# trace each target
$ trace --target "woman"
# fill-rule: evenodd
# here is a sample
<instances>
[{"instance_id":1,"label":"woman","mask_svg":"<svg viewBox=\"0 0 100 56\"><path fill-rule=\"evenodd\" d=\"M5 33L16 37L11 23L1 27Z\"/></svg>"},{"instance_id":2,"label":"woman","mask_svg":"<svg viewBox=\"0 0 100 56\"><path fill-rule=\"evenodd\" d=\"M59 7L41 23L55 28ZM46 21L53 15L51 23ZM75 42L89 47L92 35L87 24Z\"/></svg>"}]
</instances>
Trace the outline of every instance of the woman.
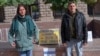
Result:
<instances>
[{"instance_id":1,"label":"woman","mask_svg":"<svg viewBox=\"0 0 100 56\"><path fill-rule=\"evenodd\" d=\"M21 56L34 56L32 55L33 43L35 43L35 41L33 40L37 39L38 41L38 29L34 21L32 21L32 18L28 15L26 15L26 9L24 5L19 5L17 9L17 13L12 22L8 35L9 41L11 44L11 46L15 48L19 51L20 55Z\"/></svg>"}]
</instances>

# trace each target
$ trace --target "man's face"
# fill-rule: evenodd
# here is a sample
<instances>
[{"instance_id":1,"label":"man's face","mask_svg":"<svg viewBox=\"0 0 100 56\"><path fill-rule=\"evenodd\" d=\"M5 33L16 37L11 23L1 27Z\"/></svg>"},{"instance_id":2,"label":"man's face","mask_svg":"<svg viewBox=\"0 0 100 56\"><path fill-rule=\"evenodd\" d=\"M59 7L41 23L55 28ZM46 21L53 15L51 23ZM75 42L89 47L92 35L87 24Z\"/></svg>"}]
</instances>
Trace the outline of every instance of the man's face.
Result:
<instances>
[{"instance_id":1,"label":"man's face","mask_svg":"<svg viewBox=\"0 0 100 56\"><path fill-rule=\"evenodd\" d=\"M76 11L76 7L75 3L71 3L68 7L68 9L71 13L75 13Z\"/></svg>"}]
</instances>

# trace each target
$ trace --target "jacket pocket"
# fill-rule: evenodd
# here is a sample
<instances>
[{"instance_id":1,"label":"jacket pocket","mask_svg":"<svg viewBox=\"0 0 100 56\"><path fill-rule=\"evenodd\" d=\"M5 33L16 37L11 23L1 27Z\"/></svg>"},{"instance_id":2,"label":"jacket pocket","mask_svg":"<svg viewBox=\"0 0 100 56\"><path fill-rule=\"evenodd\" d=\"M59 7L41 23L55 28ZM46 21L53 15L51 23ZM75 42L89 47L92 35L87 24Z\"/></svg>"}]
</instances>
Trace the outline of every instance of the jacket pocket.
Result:
<instances>
[{"instance_id":1,"label":"jacket pocket","mask_svg":"<svg viewBox=\"0 0 100 56\"><path fill-rule=\"evenodd\" d=\"M22 46L22 44L20 40L15 40L16 46L16 48L21 48Z\"/></svg>"},{"instance_id":2,"label":"jacket pocket","mask_svg":"<svg viewBox=\"0 0 100 56\"><path fill-rule=\"evenodd\" d=\"M26 38L28 39L24 42L23 43L23 47L28 47L33 45L32 40L31 38Z\"/></svg>"}]
</instances>

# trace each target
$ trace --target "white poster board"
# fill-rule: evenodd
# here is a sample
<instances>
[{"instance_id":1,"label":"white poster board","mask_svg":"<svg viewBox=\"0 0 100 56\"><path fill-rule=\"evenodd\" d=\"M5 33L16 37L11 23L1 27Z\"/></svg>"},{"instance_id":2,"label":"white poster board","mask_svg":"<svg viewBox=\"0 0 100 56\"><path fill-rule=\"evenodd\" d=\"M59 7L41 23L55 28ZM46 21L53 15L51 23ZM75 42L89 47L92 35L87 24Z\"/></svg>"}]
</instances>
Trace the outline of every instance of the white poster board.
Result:
<instances>
[{"instance_id":1,"label":"white poster board","mask_svg":"<svg viewBox=\"0 0 100 56\"><path fill-rule=\"evenodd\" d=\"M88 42L92 42L93 40L93 38L92 31L88 31L88 40L87 38Z\"/></svg>"},{"instance_id":2,"label":"white poster board","mask_svg":"<svg viewBox=\"0 0 100 56\"><path fill-rule=\"evenodd\" d=\"M56 56L56 49L54 48L43 48L44 56Z\"/></svg>"}]
</instances>

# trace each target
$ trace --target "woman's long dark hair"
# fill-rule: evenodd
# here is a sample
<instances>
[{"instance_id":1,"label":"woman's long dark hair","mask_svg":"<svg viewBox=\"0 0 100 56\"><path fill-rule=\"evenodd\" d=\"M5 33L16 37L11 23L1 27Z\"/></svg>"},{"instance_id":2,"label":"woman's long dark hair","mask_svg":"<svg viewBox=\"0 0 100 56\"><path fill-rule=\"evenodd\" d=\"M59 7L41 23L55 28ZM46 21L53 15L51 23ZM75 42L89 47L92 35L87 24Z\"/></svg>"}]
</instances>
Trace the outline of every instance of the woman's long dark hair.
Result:
<instances>
[{"instance_id":1,"label":"woman's long dark hair","mask_svg":"<svg viewBox=\"0 0 100 56\"><path fill-rule=\"evenodd\" d=\"M17 16L20 15L19 11L20 7L24 7L26 11L26 14L24 15L28 15L29 14L27 8L27 6L23 4L19 4L17 8L16 14L13 19L16 19Z\"/></svg>"},{"instance_id":2,"label":"woman's long dark hair","mask_svg":"<svg viewBox=\"0 0 100 56\"><path fill-rule=\"evenodd\" d=\"M17 8L17 10L16 15L20 15L19 11L20 7L24 7L26 11L26 15L27 14L27 10L25 5L21 4L19 4Z\"/></svg>"}]
</instances>

